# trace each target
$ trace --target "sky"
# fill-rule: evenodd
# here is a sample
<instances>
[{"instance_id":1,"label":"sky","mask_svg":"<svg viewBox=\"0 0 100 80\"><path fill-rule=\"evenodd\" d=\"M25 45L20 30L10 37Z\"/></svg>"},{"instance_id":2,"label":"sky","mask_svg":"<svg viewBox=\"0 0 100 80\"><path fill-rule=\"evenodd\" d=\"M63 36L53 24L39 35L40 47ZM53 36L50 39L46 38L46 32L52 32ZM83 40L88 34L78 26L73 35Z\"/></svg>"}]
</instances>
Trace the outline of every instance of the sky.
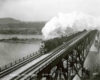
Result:
<instances>
[{"instance_id":1,"label":"sky","mask_svg":"<svg viewBox=\"0 0 100 80\"><path fill-rule=\"evenodd\" d=\"M0 18L9 17L17 19L23 21L49 21L52 17L56 16L59 12L65 13L69 13L74 11L81 12L97 17L99 17L100 15L100 0L0 0Z\"/></svg>"}]
</instances>

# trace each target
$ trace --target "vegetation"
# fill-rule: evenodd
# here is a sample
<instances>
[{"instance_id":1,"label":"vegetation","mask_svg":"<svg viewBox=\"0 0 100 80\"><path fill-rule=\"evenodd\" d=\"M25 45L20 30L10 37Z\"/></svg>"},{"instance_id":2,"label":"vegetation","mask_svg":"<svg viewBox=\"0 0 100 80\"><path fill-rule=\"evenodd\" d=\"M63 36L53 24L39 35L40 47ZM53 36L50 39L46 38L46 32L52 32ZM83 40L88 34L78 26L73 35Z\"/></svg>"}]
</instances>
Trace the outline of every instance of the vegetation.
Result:
<instances>
[{"instance_id":1,"label":"vegetation","mask_svg":"<svg viewBox=\"0 0 100 80\"><path fill-rule=\"evenodd\" d=\"M41 31L46 22L30 22L24 23L26 22L22 22L20 23L14 23L4 24L0 24L0 34L41 34Z\"/></svg>"},{"instance_id":2,"label":"vegetation","mask_svg":"<svg viewBox=\"0 0 100 80\"><path fill-rule=\"evenodd\" d=\"M27 43L37 41L41 41L43 39L33 38L29 39L23 38L22 39L15 37L7 39L0 39L0 42L7 42L20 43L26 43L29 42Z\"/></svg>"}]
</instances>

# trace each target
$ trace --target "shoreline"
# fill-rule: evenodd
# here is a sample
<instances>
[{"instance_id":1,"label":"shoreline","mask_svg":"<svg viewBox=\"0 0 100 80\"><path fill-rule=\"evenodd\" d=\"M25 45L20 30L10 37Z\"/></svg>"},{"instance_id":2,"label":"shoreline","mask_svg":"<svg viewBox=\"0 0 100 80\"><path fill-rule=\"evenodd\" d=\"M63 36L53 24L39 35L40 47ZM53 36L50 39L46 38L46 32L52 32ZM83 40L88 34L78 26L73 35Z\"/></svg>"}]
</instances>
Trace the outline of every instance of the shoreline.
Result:
<instances>
[{"instance_id":1,"label":"shoreline","mask_svg":"<svg viewBox=\"0 0 100 80\"><path fill-rule=\"evenodd\" d=\"M0 39L0 42L4 42L15 43L32 43L36 41L42 41L42 39L34 38L29 39L25 38L21 39L16 37L12 38L6 39Z\"/></svg>"}]
</instances>

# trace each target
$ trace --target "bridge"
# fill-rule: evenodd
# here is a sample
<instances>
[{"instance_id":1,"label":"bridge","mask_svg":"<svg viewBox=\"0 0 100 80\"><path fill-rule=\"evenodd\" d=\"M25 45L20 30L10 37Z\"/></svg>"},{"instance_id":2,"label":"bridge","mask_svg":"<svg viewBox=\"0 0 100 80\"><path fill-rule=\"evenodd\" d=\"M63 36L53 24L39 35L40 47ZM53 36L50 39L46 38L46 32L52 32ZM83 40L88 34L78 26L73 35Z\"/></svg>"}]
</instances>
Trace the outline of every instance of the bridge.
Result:
<instances>
[{"instance_id":1,"label":"bridge","mask_svg":"<svg viewBox=\"0 0 100 80\"><path fill-rule=\"evenodd\" d=\"M91 30L82 33L66 42L61 45L55 49L51 51L46 54L42 55L40 53L32 56L31 54L29 58L22 61L15 65L10 64L12 65L12 66L8 68L2 69L0 69L0 80L43 80L41 79L46 80L42 78L44 77L48 80L73 80L76 75L82 80L85 80L85 78L88 78L90 73L89 72L87 69L85 69L83 65L86 58L88 54L92 44L95 42L95 43L99 42L97 40L95 41L96 36L98 35L98 31L96 30ZM98 48L97 44L96 45Z\"/></svg>"}]
</instances>

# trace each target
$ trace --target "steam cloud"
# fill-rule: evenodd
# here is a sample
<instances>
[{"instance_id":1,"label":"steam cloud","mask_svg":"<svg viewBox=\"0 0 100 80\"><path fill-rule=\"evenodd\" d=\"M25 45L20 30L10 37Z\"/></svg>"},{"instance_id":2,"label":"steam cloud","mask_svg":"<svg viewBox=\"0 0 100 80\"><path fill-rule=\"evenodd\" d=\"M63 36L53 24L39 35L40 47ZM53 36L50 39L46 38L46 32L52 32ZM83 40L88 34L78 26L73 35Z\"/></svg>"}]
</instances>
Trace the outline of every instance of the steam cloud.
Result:
<instances>
[{"instance_id":1,"label":"steam cloud","mask_svg":"<svg viewBox=\"0 0 100 80\"><path fill-rule=\"evenodd\" d=\"M86 14L81 12L80 13L74 12L72 13L65 13L67 14L60 13L55 17L50 20L50 21L46 23L42 30L43 35L45 39L51 39L49 38L59 37L63 35L64 36L69 33L76 32L77 31L81 31L85 29L87 30L94 29L99 29L99 23L100 19Z\"/></svg>"}]
</instances>

